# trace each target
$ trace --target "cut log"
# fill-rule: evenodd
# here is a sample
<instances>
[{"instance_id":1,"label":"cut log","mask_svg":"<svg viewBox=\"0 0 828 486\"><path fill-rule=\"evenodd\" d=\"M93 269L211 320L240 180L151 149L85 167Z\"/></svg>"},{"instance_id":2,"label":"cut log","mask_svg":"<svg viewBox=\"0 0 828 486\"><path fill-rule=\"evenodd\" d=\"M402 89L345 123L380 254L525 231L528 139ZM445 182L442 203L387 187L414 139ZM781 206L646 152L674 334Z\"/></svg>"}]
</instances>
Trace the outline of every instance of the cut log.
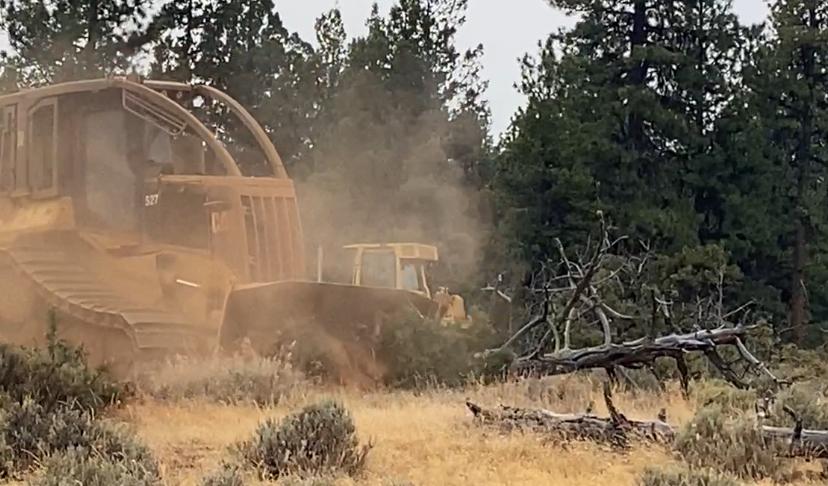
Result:
<instances>
[{"instance_id":1,"label":"cut log","mask_svg":"<svg viewBox=\"0 0 828 486\"><path fill-rule=\"evenodd\" d=\"M675 437L677 428L661 420L642 421L599 416L590 414L562 414L543 409L522 408L503 406L496 408L486 408L467 400L466 405L479 423L497 427L504 431L521 430L528 430L550 436L559 440L573 439L594 441L624 447L630 439L667 443L671 443ZM798 457L828 459L828 430L810 430L797 427L791 428L767 426L761 426L764 439L784 441L789 445L788 451L791 457Z\"/></svg>"}]
</instances>

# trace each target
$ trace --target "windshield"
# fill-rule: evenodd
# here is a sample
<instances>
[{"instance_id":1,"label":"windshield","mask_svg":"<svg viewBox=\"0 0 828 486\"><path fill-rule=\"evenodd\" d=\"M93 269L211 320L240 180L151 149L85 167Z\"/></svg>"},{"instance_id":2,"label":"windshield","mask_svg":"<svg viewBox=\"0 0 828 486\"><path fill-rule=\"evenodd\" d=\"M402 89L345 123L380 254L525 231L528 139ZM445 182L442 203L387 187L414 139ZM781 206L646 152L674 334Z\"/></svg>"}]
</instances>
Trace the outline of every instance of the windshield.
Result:
<instances>
[{"instance_id":1,"label":"windshield","mask_svg":"<svg viewBox=\"0 0 828 486\"><path fill-rule=\"evenodd\" d=\"M368 286L393 288L396 286L395 277L395 270L396 260L393 251L366 251L363 255L362 259L361 278L361 285Z\"/></svg>"}]
</instances>

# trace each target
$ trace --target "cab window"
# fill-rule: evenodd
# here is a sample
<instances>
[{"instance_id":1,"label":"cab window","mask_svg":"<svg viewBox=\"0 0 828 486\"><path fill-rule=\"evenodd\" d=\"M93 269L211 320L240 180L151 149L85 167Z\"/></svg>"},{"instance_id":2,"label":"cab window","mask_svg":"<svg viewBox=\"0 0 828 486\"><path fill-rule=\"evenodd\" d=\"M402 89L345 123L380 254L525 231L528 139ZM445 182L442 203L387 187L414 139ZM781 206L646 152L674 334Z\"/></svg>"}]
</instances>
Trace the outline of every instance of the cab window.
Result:
<instances>
[{"instance_id":1,"label":"cab window","mask_svg":"<svg viewBox=\"0 0 828 486\"><path fill-rule=\"evenodd\" d=\"M396 261L394 253L390 251L366 251L363 255L362 259L361 278L361 285L368 286L393 288L396 286L395 277L395 271Z\"/></svg>"},{"instance_id":2,"label":"cab window","mask_svg":"<svg viewBox=\"0 0 828 486\"><path fill-rule=\"evenodd\" d=\"M419 262L403 261L401 264L401 284L403 289L421 292L425 290L422 280L422 266Z\"/></svg>"}]
</instances>

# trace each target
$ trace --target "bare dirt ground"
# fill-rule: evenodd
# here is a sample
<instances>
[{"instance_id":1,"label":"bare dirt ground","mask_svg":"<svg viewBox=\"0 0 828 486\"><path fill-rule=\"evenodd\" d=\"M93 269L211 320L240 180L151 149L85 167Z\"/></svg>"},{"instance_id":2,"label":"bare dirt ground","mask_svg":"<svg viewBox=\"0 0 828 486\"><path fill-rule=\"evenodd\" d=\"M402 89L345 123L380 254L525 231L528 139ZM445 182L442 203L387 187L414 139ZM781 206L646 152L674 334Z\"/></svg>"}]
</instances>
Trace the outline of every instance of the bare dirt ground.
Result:
<instances>
[{"instance_id":1,"label":"bare dirt ground","mask_svg":"<svg viewBox=\"0 0 828 486\"><path fill-rule=\"evenodd\" d=\"M339 398L353 413L361 440L375 444L368 458L367 473L357 480L342 478L336 484L358 484L388 486L395 484L431 485L634 485L638 475L648 466L667 465L675 461L667 450L657 446L640 444L625 452L614 451L608 447L582 442L554 444L532 433L505 435L476 425L464 405L466 397L486 405L508 404L542 406L559 411L582 411L590 401L594 401L596 413L605 413L599 388L588 382L569 386L563 396L558 388L538 383L469 388L463 391L433 390L419 394L404 392L379 392L363 393L342 389L310 389L272 408L223 405L201 401L176 402L138 401L124 407L119 413L120 418L134 425L138 433L154 450L162 463L168 484L196 485L203 476L216 468L222 459L229 456L228 447L250 436L258 423L268 417L279 417L321 398ZM673 391L661 396L649 393L616 395L616 405L631 418L652 418L660 408L665 407L671 422L683 422L692 416L693 405Z\"/></svg>"}]
</instances>

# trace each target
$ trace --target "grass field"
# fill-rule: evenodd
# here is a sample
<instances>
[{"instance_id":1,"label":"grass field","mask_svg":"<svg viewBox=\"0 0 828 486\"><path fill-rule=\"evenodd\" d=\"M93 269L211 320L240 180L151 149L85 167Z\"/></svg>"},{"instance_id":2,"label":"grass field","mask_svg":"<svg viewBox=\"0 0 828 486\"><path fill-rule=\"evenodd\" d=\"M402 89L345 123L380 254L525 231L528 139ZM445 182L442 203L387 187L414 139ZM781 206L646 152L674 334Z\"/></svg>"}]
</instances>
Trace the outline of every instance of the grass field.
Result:
<instances>
[{"instance_id":1,"label":"grass field","mask_svg":"<svg viewBox=\"0 0 828 486\"><path fill-rule=\"evenodd\" d=\"M507 404L541 406L557 411L582 411L593 400L598 414L605 413L598 383L583 377L559 379L492 386L473 386L461 391L433 389L419 394L398 391L361 393L353 390L309 388L296 393L275 407L263 408L247 405L223 405L200 400L180 401L135 400L119 410L119 418L134 425L138 434L154 449L163 466L167 484L197 485L204 475L217 467L231 445L250 436L258 423L268 417L279 417L317 399L334 397L344 402L354 415L360 439L374 443L367 462L367 472L356 480L340 478L335 484L396 485L632 485L645 467L675 462L668 450L649 444L640 444L625 452L586 442L551 443L536 435L517 433L507 435L475 425L464 405L466 399L489 405ZM660 395L653 393L616 393L616 405L631 418L652 418L663 406L672 422L683 422L693 415L693 404L682 399L676 390Z\"/></svg>"}]
</instances>

